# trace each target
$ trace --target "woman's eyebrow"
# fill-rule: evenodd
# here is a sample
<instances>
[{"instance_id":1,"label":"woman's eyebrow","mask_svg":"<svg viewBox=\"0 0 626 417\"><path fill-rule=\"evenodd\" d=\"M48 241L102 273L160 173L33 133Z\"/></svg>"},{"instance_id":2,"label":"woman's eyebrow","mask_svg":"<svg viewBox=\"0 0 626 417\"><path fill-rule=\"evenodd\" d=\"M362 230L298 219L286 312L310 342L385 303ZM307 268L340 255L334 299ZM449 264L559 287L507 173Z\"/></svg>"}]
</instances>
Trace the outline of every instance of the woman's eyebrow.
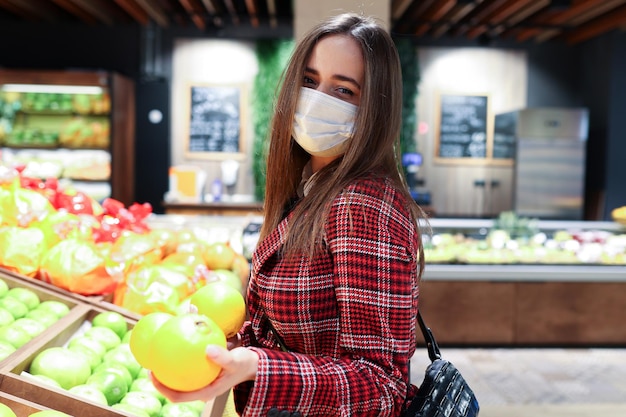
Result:
<instances>
[{"instance_id":1,"label":"woman's eyebrow","mask_svg":"<svg viewBox=\"0 0 626 417\"><path fill-rule=\"evenodd\" d=\"M334 79L352 83L353 84L358 88L360 89L361 87L359 83L353 78L340 74L335 74L331 77ZM319 72L313 68L307 67L305 69L306 74L307 73L311 73L311 74L319 76Z\"/></svg>"}]
</instances>

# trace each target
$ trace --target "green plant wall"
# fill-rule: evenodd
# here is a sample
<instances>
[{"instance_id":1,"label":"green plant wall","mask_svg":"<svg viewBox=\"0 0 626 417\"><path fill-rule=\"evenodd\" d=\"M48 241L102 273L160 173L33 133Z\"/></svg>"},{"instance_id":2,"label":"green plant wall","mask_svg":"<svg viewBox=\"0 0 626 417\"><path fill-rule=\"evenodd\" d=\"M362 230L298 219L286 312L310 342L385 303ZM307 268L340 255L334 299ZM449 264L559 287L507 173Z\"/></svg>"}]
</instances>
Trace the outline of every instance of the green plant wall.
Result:
<instances>
[{"instance_id":1,"label":"green plant wall","mask_svg":"<svg viewBox=\"0 0 626 417\"><path fill-rule=\"evenodd\" d=\"M254 81L252 96L252 103L254 134L253 155L252 165L255 187L254 192L256 200L263 201L265 188L265 164L270 124L274 106L274 101L281 75L294 46L293 40L258 40L256 46L256 50L259 68L258 73Z\"/></svg>"},{"instance_id":2,"label":"green plant wall","mask_svg":"<svg viewBox=\"0 0 626 417\"><path fill-rule=\"evenodd\" d=\"M401 139L401 154L417 152L417 144L415 136L417 125L417 117L416 102L418 91L418 85L420 80L416 47L412 43L409 39L394 39L399 53L401 63L403 80L403 105L402 116Z\"/></svg>"}]
</instances>

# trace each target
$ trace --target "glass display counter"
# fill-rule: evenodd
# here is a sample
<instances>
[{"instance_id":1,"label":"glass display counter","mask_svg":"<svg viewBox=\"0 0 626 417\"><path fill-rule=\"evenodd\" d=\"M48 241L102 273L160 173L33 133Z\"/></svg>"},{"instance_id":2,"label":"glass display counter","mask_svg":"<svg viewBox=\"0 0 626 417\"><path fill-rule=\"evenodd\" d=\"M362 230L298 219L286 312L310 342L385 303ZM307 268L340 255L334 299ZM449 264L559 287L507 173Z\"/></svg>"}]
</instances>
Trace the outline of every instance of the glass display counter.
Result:
<instances>
[{"instance_id":1,"label":"glass display counter","mask_svg":"<svg viewBox=\"0 0 626 417\"><path fill-rule=\"evenodd\" d=\"M427 265L420 286L420 308L441 345L456 346L626 346L626 264L624 260L626 228L616 222L537 221L527 227L533 234L518 235L519 231L503 233L498 220L457 219L432 218L430 222L431 234L425 225L423 230ZM154 227L194 228L215 237L228 235L231 242L248 255L256 243L258 228L262 221L262 216L190 216L154 215L149 222ZM452 246L453 241L457 248L445 259L441 256L442 244ZM464 256L463 251L485 251L475 258ZM548 251L555 256L546 258ZM523 249L527 244L533 249ZM605 262L609 255L612 262Z\"/></svg>"}]
</instances>

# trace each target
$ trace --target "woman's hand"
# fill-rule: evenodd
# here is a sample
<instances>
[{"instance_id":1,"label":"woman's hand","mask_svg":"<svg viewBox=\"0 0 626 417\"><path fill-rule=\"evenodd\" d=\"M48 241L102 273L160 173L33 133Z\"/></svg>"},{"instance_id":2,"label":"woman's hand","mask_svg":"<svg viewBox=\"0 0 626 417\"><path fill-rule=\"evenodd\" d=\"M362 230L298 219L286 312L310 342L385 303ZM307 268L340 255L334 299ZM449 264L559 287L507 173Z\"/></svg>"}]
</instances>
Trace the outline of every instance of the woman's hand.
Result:
<instances>
[{"instance_id":1,"label":"woman's hand","mask_svg":"<svg viewBox=\"0 0 626 417\"><path fill-rule=\"evenodd\" d=\"M254 351L241 347L237 347L231 350L228 350L216 345L208 345L206 351L207 357L214 362L223 368L217 378L210 384L201 389L189 392L183 392L170 389L161 383L150 372L150 377L156 389L172 402L183 402L199 400L206 402L226 392L234 386L246 381L255 380L258 366L258 356Z\"/></svg>"},{"instance_id":2,"label":"woman's hand","mask_svg":"<svg viewBox=\"0 0 626 417\"><path fill-rule=\"evenodd\" d=\"M227 346L228 350L232 350L236 348L241 346L241 337L239 334L235 334L235 335L227 339Z\"/></svg>"}]
</instances>

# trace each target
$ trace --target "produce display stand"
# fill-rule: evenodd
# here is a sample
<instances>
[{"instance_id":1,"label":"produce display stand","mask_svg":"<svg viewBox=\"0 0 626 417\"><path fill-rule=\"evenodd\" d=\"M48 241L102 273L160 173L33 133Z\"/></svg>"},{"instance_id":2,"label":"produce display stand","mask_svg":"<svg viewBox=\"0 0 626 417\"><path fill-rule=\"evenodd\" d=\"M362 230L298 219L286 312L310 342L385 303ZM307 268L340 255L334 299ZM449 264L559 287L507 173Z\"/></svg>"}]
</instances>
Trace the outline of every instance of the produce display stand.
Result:
<instances>
[{"instance_id":1,"label":"produce display stand","mask_svg":"<svg viewBox=\"0 0 626 417\"><path fill-rule=\"evenodd\" d=\"M67 291L52 284L16 273L0 267L0 278L7 279L11 279L15 282L23 283L43 289L52 293L58 294L69 299L75 300L74 302L87 304L117 312L130 319L136 321L140 318L140 315L134 312L116 305L112 303L112 295L99 295L87 296Z\"/></svg>"},{"instance_id":2,"label":"produce display stand","mask_svg":"<svg viewBox=\"0 0 626 417\"><path fill-rule=\"evenodd\" d=\"M2 392L0 392L0 403L4 404L8 406L13 410L17 417L27 417L33 413L49 409L48 407L41 406L41 405L13 395Z\"/></svg>"},{"instance_id":3,"label":"produce display stand","mask_svg":"<svg viewBox=\"0 0 626 417\"><path fill-rule=\"evenodd\" d=\"M74 416L106 417L117 416L133 416L123 411L100 405L72 394L67 391L46 385L21 374L26 371L37 354L47 348L64 345L79 329L87 321L91 321L98 313L114 310L124 314L130 330L138 320L136 314L125 310L99 297L87 297L71 293L43 282L4 270L0 270L0 277L8 284L9 288L19 287L28 288L37 294L41 301L54 300L66 304L70 309L67 314L0 362L0 402L10 406L18 404L14 410L18 417L25 417L35 411L49 409L58 410ZM202 415L208 417L222 416L225 402L222 398L217 398L215 408L212 402L207 403Z\"/></svg>"}]
</instances>

